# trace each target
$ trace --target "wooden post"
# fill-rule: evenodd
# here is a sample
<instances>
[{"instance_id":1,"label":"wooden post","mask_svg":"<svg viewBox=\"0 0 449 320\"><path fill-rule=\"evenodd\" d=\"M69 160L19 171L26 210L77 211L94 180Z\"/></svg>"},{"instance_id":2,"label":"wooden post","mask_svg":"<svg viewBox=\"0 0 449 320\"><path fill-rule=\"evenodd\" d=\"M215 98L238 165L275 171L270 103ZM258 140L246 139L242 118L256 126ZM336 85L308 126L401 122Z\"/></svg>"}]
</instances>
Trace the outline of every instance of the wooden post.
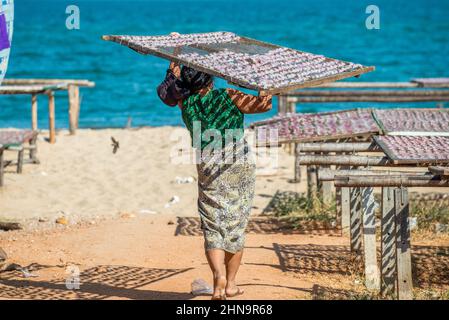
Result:
<instances>
[{"instance_id":1,"label":"wooden post","mask_svg":"<svg viewBox=\"0 0 449 320\"><path fill-rule=\"evenodd\" d=\"M361 192L360 188L350 188L350 242L351 252L352 252L358 255L360 254L362 246L362 221L361 198Z\"/></svg>"},{"instance_id":2,"label":"wooden post","mask_svg":"<svg viewBox=\"0 0 449 320\"><path fill-rule=\"evenodd\" d=\"M342 225L342 201L341 188L336 188L335 192L336 198L336 225L341 227L341 229L343 229ZM343 234L343 230L342 231L342 236Z\"/></svg>"},{"instance_id":3,"label":"wooden post","mask_svg":"<svg viewBox=\"0 0 449 320\"><path fill-rule=\"evenodd\" d=\"M410 228L408 218L409 220L409 205L408 192L406 188L397 188L395 192L396 240L397 275L398 299L403 300L409 300L413 299L412 267L411 262Z\"/></svg>"},{"instance_id":4,"label":"wooden post","mask_svg":"<svg viewBox=\"0 0 449 320\"><path fill-rule=\"evenodd\" d=\"M333 197L332 186L332 182L328 181L322 181L321 184L321 190L320 188L321 196L322 200L324 204L329 205L332 203Z\"/></svg>"},{"instance_id":5,"label":"wooden post","mask_svg":"<svg viewBox=\"0 0 449 320\"><path fill-rule=\"evenodd\" d=\"M425 175L421 174L414 175L416 176L408 175L386 176L385 175L371 176L335 176L335 187L402 187L449 187L449 180L448 178L430 174Z\"/></svg>"},{"instance_id":6,"label":"wooden post","mask_svg":"<svg viewBox=\"0 0 449 320\"><path fill-rule=\"evenodd\" d=\"M351 223L350 216L351 209L350 200L350 188L339 188L340 198L341 218L341 222L342 234L346 236L350 235L350 227Z\"/></svg>"},{"instance_id":7,"label":"wooden post","mask_svg":"<svg viewBox=\"0 0 449 320\"><path fill-rule=\"evenodd\" d=\"M278 98L278 114L281 115L286 113L287 96L279 95Z\"/></svg>"},{"instance_id":8,"label":"wooden post","mask_svg":"<svg viewBox=\"0 0 449 320\"><path fill-rule=\"evenodd\" d=\"M287 99L287 112L290 113L296 113L296 102L292 101L288 101L288 97Z\"/></svg>"},{"instance_id":9,"label":"wooden post","mask_svg":"<svg viewBox=\"0 0 449 320\"><path fill-rule=\"evenodd\" d=\"M307 166L307 184L308 198L313 201L315 201L317 197L317 181L316 166L310 165L311 166Z\"/></svg>"},{"instance_id":10,"label":"wooden post","mask_svg":"<svg viewBox=\"0 0 449 320\"><path fill-rule=\"evenodd\" d=\"M396 239L395 204L395 199L394 188L388 187L382 187L382 207L381 212L382 216L381 221L381 294L385 297L390 296L397 292L396 285L397 268L396 261Z\"/></svg>"},{"instance_id":11,"label":"wooden post","mask_svg":"<svg viewBox=\"0 0 449 320\"><path fill-rule=\"evenodd\" d=\"M362 188L362 200L363 222L363 242L364 254L365 276L365 286L370 290L380 290L380 277L379 268L377 262L376 233L376 222L375 217L376 201L375 203L373 188L368 187L366 188Z\"/></svg>"},{"instance_id":12,"label":"wooden post","mask_svg":"<svg viewBox=\"0 0 449 320\"><path fill-rule=\"evenodd\" d=\"M299 145L297 142L295 145L295 158L294 177L294 182L296 183L300 183L301 181L301 171L300 150Z\"/></svg>"},{"instance_id":13,"label":"wooden post","mask_svg":"<svg viewBox=\"0 0 449 320\"><path fill-rule=\"evenodd\" d=\"M38 160L36 155L37 153L37 135L31 139L30 143L29 157L32 163L37 164L39 164L39 160Z\"/></svg>"},{"instance_id":14,"label":"wooden post","mask_svg":"<svg viewBox=\"0 0 449 320\"><path fill-rule=\"evenodd\" d=\"M0 186L1 188L4 184L4 149L2 148L0 148Z\"/></svg>"},{"instance_id":15,"label":"wooden post","mask_svg":"<svg viewBox=\"0 0 449 320\"><path fill-rule=\"evenodd\" d=\"M323 169L330 169L330 166L324 165L325 166L320 166L318 170L317 171L317 179L319 183L320 187L319 189L322 202L326 205L330 205L332 201L333 197L332 186L333 183L329 181L323 181L319 180L318 175L319 171Z\"/></svg>"},{"instance_id":16,"label":"wooden post","mask_svg":"<svg viewBox=\"0 0 449 320\"><path fill-rule=\"evenodd\" d=\"M76 134L76 130L78 127L78 122L80 106L79 93L79 87L75 85L69 85L68 87L69 105L69 128L71 136Z\"/></svg>"},{"instance_id":17,"label":"wooden post","mask_svg":"<svg viewBox=\"0 0 449 320\"><path fill-rule=\"evenodd\" d=\"M31 114L32 122L31 126L33 131L36 131L38 128L38 105L37 94L32 94L32 101L31 110L32 116Z\"/></svg>"},{"instance_id":18,"label":"wooden post","mask_svg":"<svg viewBox=\"0 0 449 320\"><path fill-rule=\"evenodd\" d=\"M23 147L20 147L22 148L18 151L17 174L21 174L23 171L24 154L24 150L25 151Z\"/></svg>"},{"instance_id":19,"label":"wooden post","mask_svg":"<svg viewBox=\"0 0 449 320\"><path fill-rule=\"evenodd\" d=\"M49 142L53 145L56 141L55 119L55 101L54 92L52 91L47 92L48 98L49 128Z\"/></svg>"}]
</instances>

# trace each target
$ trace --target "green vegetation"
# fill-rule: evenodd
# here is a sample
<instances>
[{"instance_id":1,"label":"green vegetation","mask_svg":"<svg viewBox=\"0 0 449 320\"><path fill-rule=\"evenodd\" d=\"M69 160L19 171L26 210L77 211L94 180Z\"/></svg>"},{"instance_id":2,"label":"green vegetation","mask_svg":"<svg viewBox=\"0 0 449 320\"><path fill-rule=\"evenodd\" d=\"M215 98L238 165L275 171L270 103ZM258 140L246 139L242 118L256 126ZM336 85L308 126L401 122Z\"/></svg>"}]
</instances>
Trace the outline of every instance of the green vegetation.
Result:
<instances>
[{"instance_id":1,"label":"green vegetation","mask_svg":"<svg viewBox=\"0 0 449 320\"><path fill-rule=\"evenodd\" d=\"M412 202L410 210L412 217L416 217L417 219L419 229L432 230L435 223L445 224L449 224L449 206L430 206L425 202L420 202L416 203Z\"/></svg>"},{"instance_id":2,"label":"green vegetation","mask_svg":"<svg viewBox=\"0 0 449 320\"><path fill-rule=\"evenodd\" d=\"M273 198L265 211L266 213L270 213L281 219L290 221L295 228L299 228L301 223L305 221L312 221L326 223L331 223L335 222L335 202L328 205L323 204L320 199L309 199L305 194L293 192L280 192L278 191Z\"/></svg>"}]
</instances>

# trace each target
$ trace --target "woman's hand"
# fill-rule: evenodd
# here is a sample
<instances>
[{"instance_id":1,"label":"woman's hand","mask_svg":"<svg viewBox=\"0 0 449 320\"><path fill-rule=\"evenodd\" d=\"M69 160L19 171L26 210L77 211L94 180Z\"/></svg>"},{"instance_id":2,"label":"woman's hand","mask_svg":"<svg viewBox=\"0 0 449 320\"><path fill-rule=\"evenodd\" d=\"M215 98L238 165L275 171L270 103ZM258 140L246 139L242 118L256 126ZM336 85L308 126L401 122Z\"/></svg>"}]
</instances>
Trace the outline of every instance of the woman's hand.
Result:
<instances>
[{"instance_id":1,"label":"woman's hand","mask_svg":"<svg viewBox=\"0 0 449 320\"><path fill-rule=\"evenodd\" d=\"M181 74L181 69L179 63L171 61L169 68L177 78L180 78ZM180 47L176 47L174 50L173 54L176 56L181 53L181 49ZM180 33L176 32L172 32L168 35L175 38L180 36Z\"/></svg>"},{"instance_id":2,"label":"woman's hand","mask_svg":"<svg viewBox=\"0 0 449 320\"><path fill-rule=\"evenodd\" d=\"M228 94L234 103L241 112L245 114L249 114L262 113L271 110L272 106L272 95L260 96L255 96L248 94L246 94L238 90L232 89L227 89Z\"/></svg>"}]
</instances>

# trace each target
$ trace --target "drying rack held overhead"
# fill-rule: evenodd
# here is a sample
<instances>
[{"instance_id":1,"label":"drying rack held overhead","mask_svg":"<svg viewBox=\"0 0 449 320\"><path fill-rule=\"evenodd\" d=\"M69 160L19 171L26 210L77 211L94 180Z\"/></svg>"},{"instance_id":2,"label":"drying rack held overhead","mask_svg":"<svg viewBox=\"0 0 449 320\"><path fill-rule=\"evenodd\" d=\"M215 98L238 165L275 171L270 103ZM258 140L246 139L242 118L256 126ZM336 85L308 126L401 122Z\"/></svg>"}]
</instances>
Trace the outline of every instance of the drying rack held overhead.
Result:
<instances>
[{"instance_id":1,"label":"drying rack held overhead","mask_svg":"<svg viewBox=\"0 0 449 320\"><path fill-rule=\"evenodd\" d=\"M187 34L176 36L127 36L113 35L103 36L103 40L115 42L128 47L142 54L152 55L189 66L201 71L227 80L230 84L257 91L260 95L277 94L303 88L316 86L322 84L360 75L374 70L374 68L288 48L240 36L230 32L213 32L211 33Z\"/></svg>"}]
</instances>

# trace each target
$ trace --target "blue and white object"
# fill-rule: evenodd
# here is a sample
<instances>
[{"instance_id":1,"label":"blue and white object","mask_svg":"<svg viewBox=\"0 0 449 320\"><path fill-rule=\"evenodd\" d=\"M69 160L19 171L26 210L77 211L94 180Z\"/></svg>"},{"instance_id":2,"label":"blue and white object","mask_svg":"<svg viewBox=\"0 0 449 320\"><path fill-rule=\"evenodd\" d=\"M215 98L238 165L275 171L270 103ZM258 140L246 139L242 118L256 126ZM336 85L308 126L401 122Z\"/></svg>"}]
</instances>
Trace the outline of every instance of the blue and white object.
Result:
<instances>
[{"instance_id":1,"label":"blue and white object","mask_svg":"<svg viewBox=\"0 0 449 320\"><path fill-rule=\"evenodd\" d=\"M11 44L12 40L13 32L14 6L14 0L0 0L0 85L5 76L8 64Z\"/></svg>"}]
</instances>

